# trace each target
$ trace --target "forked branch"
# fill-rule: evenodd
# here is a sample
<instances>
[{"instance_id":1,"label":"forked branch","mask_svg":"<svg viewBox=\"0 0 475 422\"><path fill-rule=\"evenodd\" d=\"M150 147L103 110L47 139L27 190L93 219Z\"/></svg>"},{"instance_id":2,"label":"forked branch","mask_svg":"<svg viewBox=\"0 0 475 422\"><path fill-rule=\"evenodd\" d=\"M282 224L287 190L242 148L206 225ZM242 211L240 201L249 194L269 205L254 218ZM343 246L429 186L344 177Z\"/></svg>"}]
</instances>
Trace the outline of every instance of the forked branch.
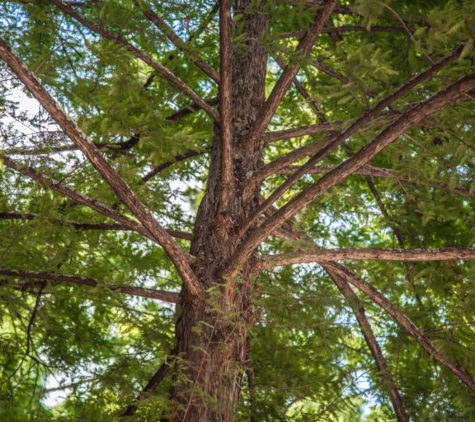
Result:
<instances>
[{"instance_id":1,"label":"forked branch","mask_svg":"<svg viewBox=\"0 0 475 422\"><path fill-rule=\"evenodd\" d=\"M384 356L370 324L367 318L363 305L348 283L329 267L323 266L337 287L346 299L354 314L357 320L366 343L371 352L382 378L384 384L387 389L395 412L399 422L409 422L409 417L406 412L404 404L391 374L388 368L387 362Z\"/></svg>"},{"instance_id":2,"label":"forked branch","mask_svg":"<svg viewBox=\"0 0 475 422\"><path fill-rule=\"evenodd\" d=\"M282 99L288 90L300 67L298 64L292 67L287 67L283 72L279 78L267 100L261 113L249 132L246 135L246 142L251 144L263 134L275 113ZM296 50L300 57L306 57L310 52L317 39L330 16L336 4L336 0L326 0L323 7L318 13L314 22L305 36L300 42Z\"/></svg>"},{"instance_id":3,"label":"forked branch","mask_svg":"<svg viewBox=\"0 0 475 422\"><path fill-rule=\"evenodd\" d=\"M381 307L399 324L404 328L406 332L412 336L431 357L447 368L471 389L475 392L475 381L469 373L459 365L454 363L441 354L430 340L404 313L377 290L377 289L354 274L348 269L337 263L332 262L324 264L334 273L343 278L353 285Z\"/></svg>"},{"instance_id":4,"label":"forked branch","mask_svg":"<svg viewBox=\"0 0 475 422\"><path fill-rule=\"evenodd\" d=\"M475 87L475 74L470 74L405 113L395 122L377 136L368 144L350 158L330 172L325 175L286 204L272 217L248 236L237 249L234 256L230 261L226 272L230 274L234 272L236 268L246 260L258 245L276 229L310 203L343 180L368 162L378 153L408 129L429 115L437 111L447 104L454 101L462 95ZM269 198L265 203L269 207L272 203ZM263 205L258 209L262 213ZM256 219L260 216L254 215Z\"/></svg>"}]
</instances>

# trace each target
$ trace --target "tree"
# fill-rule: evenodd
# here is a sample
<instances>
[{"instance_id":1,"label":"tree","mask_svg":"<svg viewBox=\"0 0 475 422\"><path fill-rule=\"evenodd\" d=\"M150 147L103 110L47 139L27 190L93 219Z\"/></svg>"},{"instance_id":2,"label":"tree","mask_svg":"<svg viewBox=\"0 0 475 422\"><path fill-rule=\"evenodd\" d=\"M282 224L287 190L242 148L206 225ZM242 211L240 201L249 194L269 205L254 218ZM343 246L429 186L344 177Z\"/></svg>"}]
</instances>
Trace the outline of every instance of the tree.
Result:
<instances>
[{"instance_id":1,"label":"tree","mask_svg":"<svg viewBox=\"0 0 475 422\"><path fill-rule=\"evenodd\" d=\"M391 5L380 1L246 0L211 2L119 0L101 1L21 0L2 2L0 53L2 64L2 122L1 261L2 420L161 420L184 421L284 420L475 420L474 308L474 175L475 171L474 104L475 91L473 1L407 1ZM42 109L34 115L23 112L14 97L22 90L37 98ZM48 406L43 397L53 390L61 391L65 399L57 406Z\"/></svg>"}]
</instances>

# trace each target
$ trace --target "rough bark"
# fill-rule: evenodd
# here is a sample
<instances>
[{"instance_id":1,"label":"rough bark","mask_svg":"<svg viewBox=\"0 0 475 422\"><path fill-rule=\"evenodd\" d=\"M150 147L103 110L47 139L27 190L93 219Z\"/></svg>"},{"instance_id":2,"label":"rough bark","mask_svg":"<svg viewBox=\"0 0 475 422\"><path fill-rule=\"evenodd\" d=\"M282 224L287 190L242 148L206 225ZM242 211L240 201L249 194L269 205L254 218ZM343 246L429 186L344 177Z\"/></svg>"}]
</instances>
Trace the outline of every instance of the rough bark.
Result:
<instances>
[{"instance_id":1,"label":"rough bark","mask_svg":"<svg viewBox=\"0 0 475 422\"><path fill-rule=\"evenodd\" d=\"M265 78L267 59L266 50L258 41L266 26L267 17L263 14L243 14L243 30L248 36L248 51L225 49L221 53L221 71L220 116L223 127L216 126L212 149L208 183L196 220L190 253L198 258L194 269L196 277L207 292L207 300L196 303L185 285L181 293L182 307L176 326L177 353L178 359L175 368L175 384L171 391L174 407L170 419L176 421L234 421L241 389L242 375L248 364L248 326L252 319L251 305L250 265L244 264L233 279L223 279L222 269L237 247L236 228L255 211L259 203L259 183L249 183L249 175L260 169L262 151L264 144L262 136L245 145L242 139L255 121L265 100ZM234 5L234 15L241 14L251 1L239 0ZM222 44L229 43L228 27L223 23ZM221 19L230 19L222 12Z\"/></svg>"},{"instance_id":2,"label":"rough bark","mask_svg":"<svg viewBox=\"0 0 475 422\"><path fill-rule=\"evenodd\" d=\"M454 248L412 249L362 248L337 248L335 249L323 249L307 252L302 251L282 254L272 255L266 257L258 267L264 269L277 266L319 262L323 262L345 260L365 260L388 261L407 261L411 262L416 261L437 261L467 259L475 259L475 248Z\"/></svg>"}]
</instances>

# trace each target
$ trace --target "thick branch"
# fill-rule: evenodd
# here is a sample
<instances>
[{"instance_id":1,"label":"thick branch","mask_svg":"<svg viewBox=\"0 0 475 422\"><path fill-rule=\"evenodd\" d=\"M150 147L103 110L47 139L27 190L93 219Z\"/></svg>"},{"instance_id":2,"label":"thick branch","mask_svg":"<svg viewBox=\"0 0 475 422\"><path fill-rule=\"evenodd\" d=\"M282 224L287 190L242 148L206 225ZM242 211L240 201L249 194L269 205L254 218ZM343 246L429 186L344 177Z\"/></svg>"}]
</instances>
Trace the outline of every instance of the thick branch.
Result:
<instances>
[{"instance_id":1,"label":"thick branch","mask_svg":"<svg viewBox=\"0 0 475 422\"><path fill-rule=\"evenodd\" d=\"M59 225L69 225L78 230L92 230L131 231L135 231L132 227L114 223L88 223L65 220L53 219L52 222ZM0 219L5 219L32 220L38 217L38 214L30 213L25 213L25 214L13 212L0 212ZM174 237L191 241L194 236L190 233L168 229L166 229L169 234Z\"/></svg>"},{"instance_id":2,"label":"thick branch","mask_svg":"<svg viewBox=\"0 0 475 422\"><path fill-rule=\"evenodd\" d=\"M216 112L195 92L183 81L162 65L124 39L120 36L113 33L102 26L94 23L85 18L81 13L70 7L61 0L49 0L52 3L76 20L92 31L110 40L123 47L145 63L147 64L175 85L179 89L187 95L194 101L214 120L218 122L219 118Z\"/></svg>"},{"instance_id":3,"label":"thick branch","mask_svg":"<svg viewBox=\"0 0 475 422\"><path fill-rule=\"evenodd\" d=\"M242 264L263 240L285 221L289 219L303 208L365 164L400 135L415 124L475 87L475 74L471 74L451 85L402 115L398 120L377 136L368 144L346 161L330 172L325 175L286 204L272 217L265 223L254 231L238 248L234 256L230 261L228 271L233 271L236 266ZM275 200L271 194L272 200L268 199L265 203L269 207ZM301 169L305 169L307 165L303 165Z\"/></svg>"},{"instance_id":4,"label":"thick branch","mask_svg":"<svg viewBox=\"0 0 475 422\"><path fill-rule=\"evenodd\" d=\"M188 263L185 252L179 247L175 241L155 219L135 193L106 160L94 144L90 142L74 122L51 96L33 74L8 45L0 39L0 56L8 65L57 123L68 137L77 145L96 169L108 183L124 203L138 219L158 243L162 246L173 262L183 281L190 290L191 295L201 296L204 292Z\"/></svg>"},{"instance_id":5,"label":"thick branch","mask_svg":"<svg viewBox=\"0 0 475 422\"><path fill-rule=\"evenodd\" d=\"M449 248L427 249L400 249L372 248L342 248L340 249L321 249L309 252L296 252L272 255L266 256L262 262L262 269L265 269L277 266L321 262L345 260L403 261L434 261L457 260L475 260L475 248Z\"/></svg>"},{"instance_id":6,"label":"thick branch","mask_svg":"<svg viewBox=\"0 0 475 422\"><path fill-rule=\"evenodd\" d=\"M234 181L232 166L232 124L231 120L232 112L231 110L232 104L232 21L231 14L232 0L221 0L220 5L219 21L220 33L220 77L221 81L219 89L219 95L220 101L219 105L220 119L221 164L221 183L223 189L229 188L233 185Z\"/></svg>"},{"instance_id":7,"label":"thick branch","mask_svg":"<svg viewBox=\"0 0 475 422\"><path fill-rule=\"evenodd\" d=\"M464 187L456 187L452 188L448 185L440 182L432 181L429 182L422 180L415 175L413 176L394 172L393 170L379 168L371 166L365 165L353 172L352 175L360 175L375 178L393 178L397 180L423 186L438 188L448 193L455 193L470 198L475 199L475 193ZM325 166L316 166L309 170L306 174L325 174L337 167L327 165ZM290 166L289 167L283 168L276 172L276 174L294 174L294 173L298 167Z\"/></svg>"},{"instance_id":8,"label":"thick branch","mask_svg":"<svg viewBox=\"0 0 475 422\"><path fill-rule=\"evenodd\" d=\"M179 294L170 292L139 287L129 286L122 286L104 282L100 282L96 280L73 275L51 273L32 271L19 271L2 268L0 268L0 275L9 276L24 279L36 279L44 281L51 281L71 283L78 285L84 285L94 287L99 286L111 291L116 291L129 295L154 299L172 303L180 303ZM12 286L18 290L27 290L38 286L34 284L24 283L20 285ZM0 280L0 285L7 286L11 285Z\"/></svg>"},{"instance_id":9,"label":"thick branch","mask_svg":"<svg viewBox=\"0 0 475 422\"><path fill-rule=\"evenodd\" d=\"M218 72L214 69L202 59L198 57L198 55L188 47L186 43L179 37L167 23L156 14L152 9L143 11L143 14L158 28L164 33L167 37L178 49L183 51L187 53L188 57L207 75L217 83L219 84L220 80Z\"/></svg>"},{"instance_id":10,"label":"thick branch","mask_svg":"<svg viewBox=\"0 0 475 422\"><path fill-rule=\"evenodd\" d=\"M286 68L283 72L274 87L269 97L266 102L262 111L251 129L246 135L246 142L251 143L262 136L289 87L298 71L300 67L297 63L297 66ZM329 18L336 4L336 0L325 0L323 8L319 12L313 24L305 36L300 42L296 50L301 58L308 55L321 32L325 24Z\"/></svg>"}]
</instances>

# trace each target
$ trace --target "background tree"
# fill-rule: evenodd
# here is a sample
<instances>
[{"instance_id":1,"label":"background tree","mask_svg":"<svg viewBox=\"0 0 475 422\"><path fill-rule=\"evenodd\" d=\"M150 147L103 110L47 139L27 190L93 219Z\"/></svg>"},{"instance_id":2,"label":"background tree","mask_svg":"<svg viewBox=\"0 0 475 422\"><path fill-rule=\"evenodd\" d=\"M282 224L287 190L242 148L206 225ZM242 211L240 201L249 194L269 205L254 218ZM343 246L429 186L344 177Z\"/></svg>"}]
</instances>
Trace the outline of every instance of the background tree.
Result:
<instances>
[{"instance_id":1,"label":"background tree","mask_svg":"<svg viewBox=\"0 0 475 422\"><path fill-rule=\"evenodd\" d=\"M351 2L278 0L166 1L119 0L74 2L21 0L1 2L1 60L2 166L0 204L1 363L0 419L11 421L55 421L124 419L189 421L276 420L475 420L475 399L473 250L475 217L474 102L475 90L473 1L402 1L392 5L373 0ZM38 114L25 113L16 99L21 91L32 95L42 104ZM64 400L52 407L45 398L56 390Z\"/></svg>"}]
</instances>

